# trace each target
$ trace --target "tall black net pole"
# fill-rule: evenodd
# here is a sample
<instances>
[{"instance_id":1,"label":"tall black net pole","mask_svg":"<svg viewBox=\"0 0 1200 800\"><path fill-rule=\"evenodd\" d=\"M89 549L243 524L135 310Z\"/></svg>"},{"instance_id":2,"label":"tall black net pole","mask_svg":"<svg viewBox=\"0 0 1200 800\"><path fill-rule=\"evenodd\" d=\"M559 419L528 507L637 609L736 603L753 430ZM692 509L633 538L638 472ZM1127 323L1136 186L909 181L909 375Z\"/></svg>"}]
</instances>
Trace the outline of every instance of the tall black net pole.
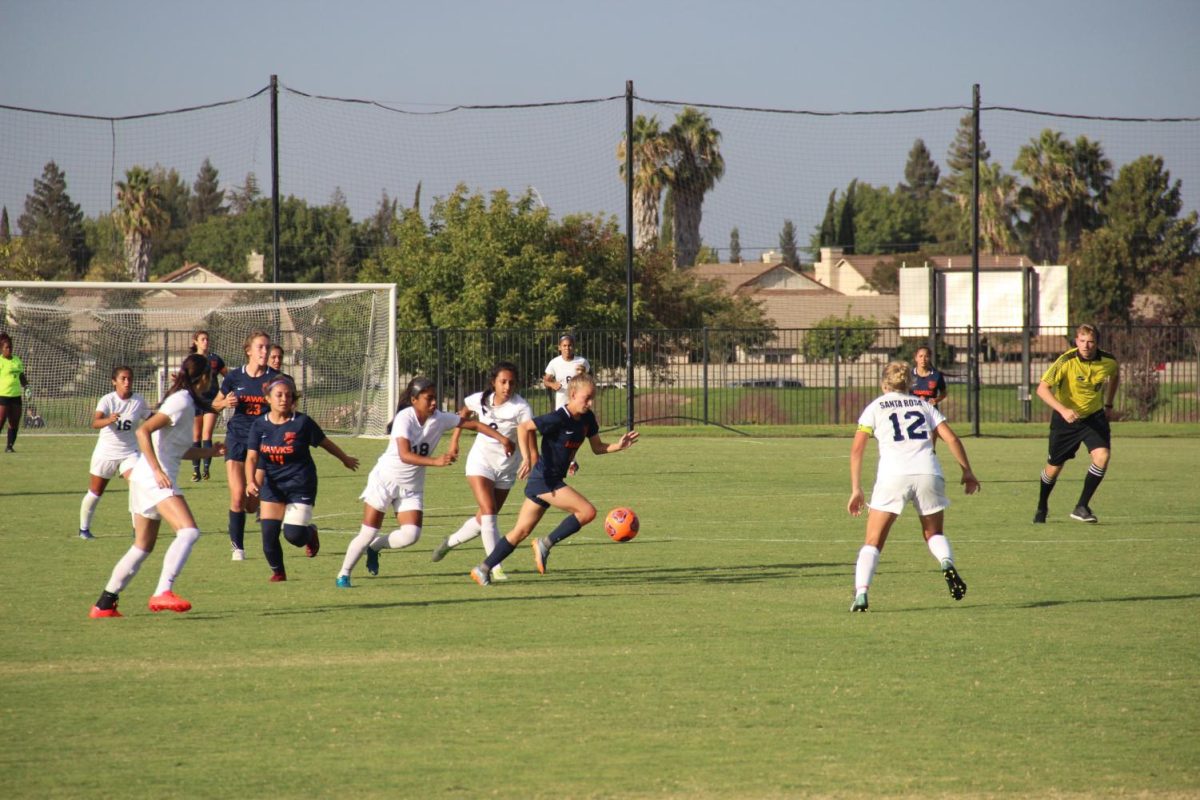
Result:
<instances>
[{"instance_id":1,"label":"tall black net pole","mask_svg":"<svg viewBox=\"0 0 1200 800\"><path fill-rule=\"evenodd\" d=\"M272 283L279 283L279 270L280 256L279 249L280 227L279 178L278 81L277 75L270 75L270 82L271 101L270 106L272 198Z\"/></svg>"},{"instance_id":2,"label":"tall black net pole","mask_svg":"<svg viewBox=\"0 0 1200 800\"><path fill-rule=\"evenodd\" d=\"M633 313L633 277L634 255L633 178L633 80L626 80L626 141L625 166L626 184L625 188L627 241L626 242L626 329L625 340L627 411L626 422L627 430L632 430L634 425L634 371L633 350L634 346Z\"/></svg>"},{"instance_id":3,"label":"tall black net pole","mask_svg":"<svg viewBox=\"0 0 1200 800\"><path fill-rule=\"evenodd\" d=\"M971 397L972 434L977 437L980 435L980 366L979 362L980 350L979 323L979 248L980 214L979 204L980 188L980 84L973 84L973 159L972 232L972 318L970 352L971 365L969 371Z\"/></svg>"}]
</instances>

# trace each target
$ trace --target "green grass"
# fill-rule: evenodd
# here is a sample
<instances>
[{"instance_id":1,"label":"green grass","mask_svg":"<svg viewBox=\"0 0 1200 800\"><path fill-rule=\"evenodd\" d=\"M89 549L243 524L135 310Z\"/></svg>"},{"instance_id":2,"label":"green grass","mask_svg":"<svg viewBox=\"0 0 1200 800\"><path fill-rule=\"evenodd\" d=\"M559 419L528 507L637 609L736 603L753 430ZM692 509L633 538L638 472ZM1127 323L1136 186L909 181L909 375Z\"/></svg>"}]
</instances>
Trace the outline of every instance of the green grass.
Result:
<instances>
[{"instance_id":1,"label":"green grass","mask_svg":"<svg viewBox=\"0 0 1200 800\"><path fill-rule=\"evenodd\" d=\"M597 521L554 552L546 576L537 576L526 546L509 559L510 582L480 589L466 575L481 554L477 542L433 565L429 552L472 508L460 465L428 473L425 536L409 551L384 553L379 578L356 569L354 590L336 590L332 580L361 513L357 495L382 441L341 440L365 465L354 475L320 454L322 553L310 562L288 547L289 583L267 584L269 571L253 545L244 564L228 560L224 477L184 489L205 533L177 586L196 606L186 615L151 615L144 607L159 574L164 541L122 597L123 620L89 620L86 615L128 542L125 490L118 480L101 503L90 544L74 538L92 437L21 437L16 455L0 455L0 736L0 785L6 798L197 797L670 797L674 798L1200 796L1200 526L1194 488L1200 457L1195 438L1121 438L1119 427L1111 470L1092 505L1102 522L1089 527L1067 519L1086 468L1079 459L1069 465L1054 496L1050 524L1031 526L1043 438L967 440L984 492L954 499L947 527L969 594L953 603L908 511L892 532L865 616L847 613L863 523L846 515L848 441L843 438L685 438L648 432L634 451L600 459L585 455L575 485L602 510L624 503L639 510L643 533L626 546L608 542Z\"/></svg>"}]
</instances>

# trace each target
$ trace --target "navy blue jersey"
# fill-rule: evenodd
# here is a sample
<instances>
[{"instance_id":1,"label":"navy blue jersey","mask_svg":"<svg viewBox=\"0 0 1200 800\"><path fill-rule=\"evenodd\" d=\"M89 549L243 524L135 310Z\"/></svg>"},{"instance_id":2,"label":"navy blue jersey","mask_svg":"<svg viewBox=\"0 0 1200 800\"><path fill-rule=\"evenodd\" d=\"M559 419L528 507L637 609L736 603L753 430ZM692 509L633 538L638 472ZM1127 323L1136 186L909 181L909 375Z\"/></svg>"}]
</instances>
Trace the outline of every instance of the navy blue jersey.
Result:
<instances>
[{"instance_id":1,"label":"navy blue jersey","mask_svg":"<svg viewBox=\"0 0 1200 800\"><path fill-rule=\"evenodd\" d=\"M253 420L246 444L248 451L258 452L258 468L265 471L267 480L276 488L289 493L294 490L300 493L311 488L315 494L317 471L310 449L317 446L327 438L322 430L307 414L295 413L287 420L278 426L271 421L268 414L264 414Z\"/></svg>"},{"instance_id":2,"label":"navy blue jersey","mask_svg":"<svg viewBox=\"0 0 1200 800\"><path fill-rule=\"evenodd\" d=\"M227 423L227 430L231 435L243 437L249 433L250 427L256 417L264 415L269 409L264 386L279 372L267 366L259 377L249 377L244 366L229 371L221 385L220 392L226 396L235 397L234 414Z\"/></svg>"},{"instance_id":3,"label":"navy blue jersey","mask_svg":"<svg viewBox=\"0 0 1200 800\"><path fill-rule=\"evenodd\" d=\"M930 401L944 393L946 389L945 379L941 372L935 369L931 369L930 373L923 377L913 372L914 384L912 394L925 400Z\"/></svg>"},{"instance_id":4,"label":"navy blue jersey","mask_svg":"<svg viewBox=\"0 0 1200 800\"><path fill-rule=\"evenodd\" d=\"M534 423L541 437L540 458L535 469L540 472L546 483L552 486L564 479L577 450L582 446L583 442L598 434L598 423L592 411L587 411L579 418L573 418L565 406L555 411L535 418Z\"/></svg>"},{"instance_id":5,"label":"navy blue jersey","mask_svg":"<svg viewBox=\"0 0 1200 800\"><path fill-rule=\"evenodd\" d=\"M226 368L226 364L220 356L211 352L207 354L211 373L211 377L209 387L202 396L206 400L210 402L215 398L220 390L222 379L221 371Z\"/></svg>"}]
</instances>

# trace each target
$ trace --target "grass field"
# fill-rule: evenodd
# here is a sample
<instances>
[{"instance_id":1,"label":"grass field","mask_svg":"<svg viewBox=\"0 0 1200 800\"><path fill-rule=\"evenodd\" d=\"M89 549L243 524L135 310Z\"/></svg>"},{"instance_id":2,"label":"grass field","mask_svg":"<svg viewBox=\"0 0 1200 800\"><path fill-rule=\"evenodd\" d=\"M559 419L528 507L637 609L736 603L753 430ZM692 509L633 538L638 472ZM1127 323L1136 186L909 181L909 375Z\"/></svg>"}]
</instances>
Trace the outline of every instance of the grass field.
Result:
<instances>
[{"instance_id":1,"label":"grass field","mask_svg":"<svg viewBox=\"0 0 1200 800\"><path fill-rule=\"evenodd\" d=\"M184 489L205 533L176 588L196 605L188 615L150 614L144 606L160 570L163 542L122 597L123 620L88 620L87 613L128 542L125 489L118 480L100 505L90 544L74 536L93 438L22 436L16 454L0 455L0 736L0 793L7 798L276 797L755 798L1200 796L1200 510L1195 487L1200 455L1197 438L1122 438L1119 426L1114 460L1093 505L1101 523L1091 527L1067 519L1086 467L1070 463L1052 500L1050 524L1031 526L1044 439L966 440L984 492L955 499L946 524L969 593L953 603L908 510L885 550L867 614L847 614L863 523L846 515L848 439L655 437L651 429L633 451L606 458L586 457L574 484L601 509L631 504L642 517L642 534L630 544L609 543L597 521L554 552L547 576L536 575L527 546L510 558L508 583L479 588L466 575L482 555L477 542L433 565L429 553L473 508L460 466L429 471L425 536L408 551L384 553L378 578L356 569L354 590L337 590L333 579L361 513L357 497L382 441L341 440L365 465L353 475L324 454L318 516L324 549L313 561L288 547L288 583L274 584L254 543L244 564L229 561L224 477Z\"/></svg>"}]
</instances>

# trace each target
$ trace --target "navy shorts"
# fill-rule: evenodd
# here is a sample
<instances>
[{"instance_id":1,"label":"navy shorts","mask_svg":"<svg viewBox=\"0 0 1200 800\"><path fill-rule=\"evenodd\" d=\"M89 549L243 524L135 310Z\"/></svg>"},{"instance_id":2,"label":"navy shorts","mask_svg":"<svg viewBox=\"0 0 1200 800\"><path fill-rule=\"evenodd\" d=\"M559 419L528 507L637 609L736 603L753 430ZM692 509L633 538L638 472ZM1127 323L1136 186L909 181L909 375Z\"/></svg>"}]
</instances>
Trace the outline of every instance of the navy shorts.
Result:
<instances>
[{"instance_id":1,"label":"navy shorts","mask_svg":"<svg viewBox=\"0 0 1200 800\"><path fill-rule=\"evenodd\" d=\"M260 489L260 498L263 502L285 504L294 503L308 505L315 505L317 490L316 483L306 481L302 483L292 482L276 483L268 472Z\"/></svg>"},{"instance_id":2,"label":"navy shorts","mask_svg":"<svg viewBox=\"0 0 1200 800\"><path fill-rule=\"evenodd\" d=\"M226 434L225 444L226 448L224 457L226 461L245 462L248 449L246 445L246 433L236 433L231 431Z\"/></svg>"},{"instance_id":3,"label":"navy shorts","mask_svg":"<svg viewBox=\"0 0 1200 800\"><path fill-rule=\"evenodd\" d=\"M527 479L524 492L526 497L543 508L551 508L550 504L537 495L553 492L566 487L565 481L560 478L554 481L547 481L540 472L533 472Z\"/></svg>"},{"instance_id":4,"label":"navy shorts","mask_svg":"<svg viewBox=\"0 0 1200 800\"><path fill-rule=\"evenodd\" d=\"M1111 444L1111 430L1105 411L1099 411L1070 424L1057 412L1053 413L1050 427L1048 463L1053 466L1061 466L1074 457L1080 445L1085 445L1089 453L1096 448L1109 448Z\"/></svg>"}]
</instances>

